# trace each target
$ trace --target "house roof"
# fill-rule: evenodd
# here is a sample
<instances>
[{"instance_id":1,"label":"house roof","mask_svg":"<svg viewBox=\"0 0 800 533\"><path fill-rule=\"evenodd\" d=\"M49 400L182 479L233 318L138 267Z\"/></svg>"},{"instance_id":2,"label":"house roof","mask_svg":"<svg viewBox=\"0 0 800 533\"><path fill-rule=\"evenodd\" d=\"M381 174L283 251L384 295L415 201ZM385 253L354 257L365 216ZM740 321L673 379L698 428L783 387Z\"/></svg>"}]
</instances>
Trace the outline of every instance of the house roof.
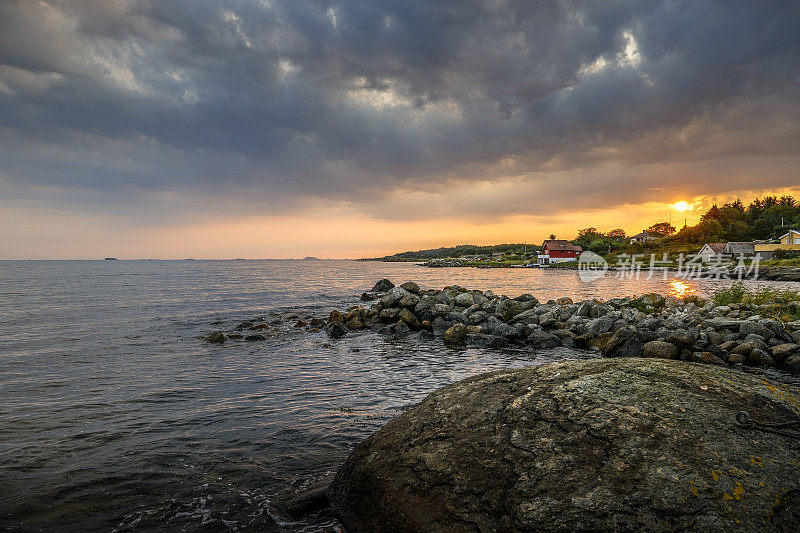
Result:
<instances>
[{"instance_id":1,"label":"house roof","mask_svg":"<svg viewBox=\"0 0 800 533\"><path fill-rule=\"evenodd\" d=\"M715 254L719 254L722 253L726 246L726 243L722 242L718 242L716 243L706 243L703 248L707 247L711 249Z\"/></svg>"},{"instance_id":2,"label":"house roof","mask_svg":"<svg viewBox=\"0 0 800 533\"><path fill-rule=\"evenodd\" d=\"M631 238L635 239L640 238L644 238L653 237L653 235L647 231L646 230L644 231L631 237Z\"/></svg>"},{"instance_id":3,"label":"house roof","mask_svg":"<svg viewBox=\"0 0 800 533\"><path fill-rule=\"evenodd\" d=\"M784 239L783 238L788 236L793 233L796 234L800 235L800 231L796 230L791 230L789 231L780 237L780 239Z\"/></svg>"},{"instance_id":4,"label":"house roof","mask_svg":"<svg viewBox=\"0 0 800 533\"><path fill-rule=\"evenodd\" d=\"M575 251L580 252L582 251L582 247L578 245L575 245L570 242L566 240L545 240L543 243L542 248L546 247L550 250L559 251Z\"/></svg>"},{"instance_id":5,"label":"house roof","mask_svg":"<svg viewBox=\"0 0 800 533\"><path fill-rule=\"evenodd\" d=\"M753 254L755 251L755 244L752 242L728 242L725 247L724 250L725 253L734 254Z\"/></svg>"}]
</instances>

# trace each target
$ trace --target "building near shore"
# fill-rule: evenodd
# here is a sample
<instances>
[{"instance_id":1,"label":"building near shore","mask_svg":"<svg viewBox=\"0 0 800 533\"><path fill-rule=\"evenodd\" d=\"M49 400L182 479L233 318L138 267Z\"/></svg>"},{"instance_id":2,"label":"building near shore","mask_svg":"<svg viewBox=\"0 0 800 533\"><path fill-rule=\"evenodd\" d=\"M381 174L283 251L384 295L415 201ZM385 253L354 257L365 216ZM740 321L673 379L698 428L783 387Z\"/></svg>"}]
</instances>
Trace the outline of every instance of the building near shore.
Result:
<instances>
[{"instance_id":1,"label":"building near shore","mask_svg":"<svg viewBox=\"0 0 800 533\"><path fill-rule=\"evenodd\" d=\"M582 247L574 244L566 240L545 240L542 246L542 250L537 257L537 263L542 265L565 262L576 261L582 252Z\"/></svg>"},{"instance_id":2,"label":"building near shore","mask_svg":"<svg viewBox=\"0 0 800 533\"><path fill-rule=\"evenodd\" d=\"M706 243L700 250L697 255L702 262L706 263L720 260L724 257L723 253L727 243L717 242L719 243Z\"/></svg>"},{"instance_id":3,"label":"building near shore","mask_svg":"<svg viewBox=\"0 0 800 533\"><path fill-rule=\"evenodd\" d=\"M780 244L767 244L755 243L754 246L755 252L763 259L771 259L776 250L796 251L800 251L800 231L796 230L791 230L780 237Z\"/></svg>"},{"instance_id":4,"label":"building near shore","mask_svg":"<svg viewBox=\"0 0 800 533\"><path fill-rule=\"evenodd\" d=\"M630 244L641 243L657 240L660 237L645 230L640 233L636 235L630 237Z\"/></svg>"}]
</instances>

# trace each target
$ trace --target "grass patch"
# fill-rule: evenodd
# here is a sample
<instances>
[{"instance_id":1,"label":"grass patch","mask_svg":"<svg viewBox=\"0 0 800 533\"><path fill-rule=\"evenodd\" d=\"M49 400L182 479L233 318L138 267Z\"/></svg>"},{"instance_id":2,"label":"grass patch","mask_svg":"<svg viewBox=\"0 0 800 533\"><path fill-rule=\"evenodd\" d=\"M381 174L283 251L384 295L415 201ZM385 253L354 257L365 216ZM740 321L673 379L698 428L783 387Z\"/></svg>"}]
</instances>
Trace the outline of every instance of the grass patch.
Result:
<instances>
[{"instance_id":1,"label":"grass patch","mask_svg":"<svg viewBox=\"0 0 800 533\"><path fill-rule=\"evenodd\" d=\"M764 287L755 291L750 290L741 283L734 283L728 288L717 291L712 298L716 305L728 305L732 304L747 305L759 305L759 311L762 315L783 320L796 320L800 318L800 292L792 289L781 290L770 287Z\"/></svg>"}]
</instances>

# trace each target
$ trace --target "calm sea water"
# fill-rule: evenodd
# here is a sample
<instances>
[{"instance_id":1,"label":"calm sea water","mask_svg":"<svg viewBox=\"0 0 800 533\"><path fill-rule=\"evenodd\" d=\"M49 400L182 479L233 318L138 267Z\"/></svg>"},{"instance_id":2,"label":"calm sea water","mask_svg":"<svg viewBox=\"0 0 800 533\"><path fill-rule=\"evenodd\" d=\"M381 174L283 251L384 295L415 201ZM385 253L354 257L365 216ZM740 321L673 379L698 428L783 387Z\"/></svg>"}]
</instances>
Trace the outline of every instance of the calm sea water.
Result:
<instances>
[{"instance_id":1,"label":"calm sea water","mask_svg":"<svg viewBox=\"0 0 800 533\"><path fill-rule=\"evenodd\" d=\"M282 514L275 504L279 491L333 472L357 443L436 388L480 372L594 355L562 349L538 353L525 348L501 350L448 350L439 345L366 333L335 340L287 327L270 333L267 342L212 345L202 342L202 336L214 330L231 328L243 320L297 311L324 317L332 309L351 305L381 277L439 288L453 283L515 296L528 291L542 300L563 296L607 298L654 291L664 293L709 292L729 281L619 280L612 273L590 286L579 282L574 271L522 269L429 269L409 264L326 261L0 261L0 530L124 530L144 529L308 531L337 527L335 520L325 511L298 522Z\"/></svg>"}]
</instances>

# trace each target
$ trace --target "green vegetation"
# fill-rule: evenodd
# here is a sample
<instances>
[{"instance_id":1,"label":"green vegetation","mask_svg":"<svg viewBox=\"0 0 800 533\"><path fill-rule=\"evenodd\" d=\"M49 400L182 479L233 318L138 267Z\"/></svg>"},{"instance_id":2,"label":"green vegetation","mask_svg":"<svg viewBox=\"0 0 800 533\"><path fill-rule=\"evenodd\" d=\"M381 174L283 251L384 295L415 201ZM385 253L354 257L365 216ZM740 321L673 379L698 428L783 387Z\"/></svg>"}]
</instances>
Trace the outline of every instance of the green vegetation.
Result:
<instances>
[{"instance_id":1,"label":"green vegetation","mask_svg":"<svg viewBox=\"0 0 800 533\"><path fill-rule=\"evenodd\" d=\"M790 289L782 290L771 287L766 287L753 291L746 287L741 283L734 283L731 287L717 291L712 298L717 305L728 305L735 304L749 306L759 306L759 314L783 320L796 320L800 318L800 291Z\"/></svg>"},{"instance_id":2,"label":"green vegetation","mask_svg":"<svg viewBox=\"0 0 800 533\"><path fill-rule=\"evenodd\" d=\"M527 255L532 255L538 252L538 247L530 244L516 243L518 244L502 244L485 246L473 245L460 245L453 247L443 247L423 250L403 252L372 260L395 261L424 261L442 258L461 258L467 256L489 256L494 253L502 253L506 255L504 263L509 261L514 264L522 263L527 245Z\"/></svg>"}]
</instances>

